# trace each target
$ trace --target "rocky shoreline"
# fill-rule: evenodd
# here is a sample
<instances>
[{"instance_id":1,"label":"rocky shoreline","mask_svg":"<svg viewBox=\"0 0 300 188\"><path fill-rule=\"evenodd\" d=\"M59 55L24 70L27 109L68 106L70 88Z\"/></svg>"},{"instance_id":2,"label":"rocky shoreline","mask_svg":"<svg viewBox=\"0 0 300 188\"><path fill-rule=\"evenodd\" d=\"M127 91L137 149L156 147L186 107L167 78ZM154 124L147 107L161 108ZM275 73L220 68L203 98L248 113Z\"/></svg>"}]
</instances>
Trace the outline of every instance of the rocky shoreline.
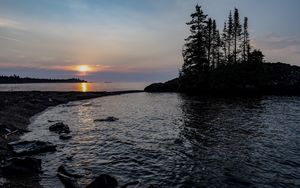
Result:
<instances>
[{"instance_id":1,"label":"rocky shoreline","mask_svg":"<svg viewBox=\"0 0 300 188\"><path fill-rule=\"evenodd\" d=\"M27 170L27 163L36 167L32 170L35 172L41 171L40 166L41 162L37 159L29 157L20 157L20 153L15 153L16 149L19 145L26 144L26 147L36 146L40 147L41 151L45 151L43 147L49 143L41 143L38 141L27 143L13 142L18 140L20 136L26 132L28 132L27 127L30 123L30 118L38 113L42 112L49 107L67 103L73 101L89 99L99 97L140 92L142 91L129 91L107 92L89 92L85 93L79 92L49 92L29 91L27 92L0 92L0 156L1 166L0 175L0 185L3 187L40 187L38 177L38 173L30 177L22 178L15 176L2 178L9 173L16 173L13 171ZM15 164L19 165L17 169L15 169ZM17 152L24 152L22 149ZM51 146L51 150L56 149ZM33 153L37 151L29 151Z\"/></svg>"}]
</instances>

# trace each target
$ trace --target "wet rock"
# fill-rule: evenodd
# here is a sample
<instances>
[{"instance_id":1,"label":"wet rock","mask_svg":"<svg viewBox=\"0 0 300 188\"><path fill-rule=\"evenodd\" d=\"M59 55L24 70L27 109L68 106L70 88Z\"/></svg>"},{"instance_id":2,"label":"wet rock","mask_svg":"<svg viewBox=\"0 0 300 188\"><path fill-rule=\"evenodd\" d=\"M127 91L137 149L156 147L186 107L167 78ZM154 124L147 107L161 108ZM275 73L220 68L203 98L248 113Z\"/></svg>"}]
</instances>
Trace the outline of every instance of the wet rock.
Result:
<instances>
[{"instance_id":1,"label":"wet rock","mask_svg":"<svg viewBox=\"0 0 300 188\"><path fill-rule=\"evenodd\" d=\"M133 182L127 183L124 185L120 187L123 188L128 188L128 186L132 186L140 184L139 183L139 181L135 181Z\"/></svg>"},{"instance_id":2,"label":"wet rock","mask_svg":"<svg viewBox=\"0 0 300 188\"><path fill-rule=\"evenodd\" d=\"M56 123L50 126L49 129L50 131L55 132L60 134L61 133L70 133L70 131L69 126L61 122L57 122L59 123Z\"/></svg>"},{"instance_id":3,"label":"wet rock","mask_svg":"<svg viewBox=\"0 0 300 188\"><path fill-rule=\"evenodd\" d=\"M118 118L111 116L108 117L103 119L95 119L94 122L113 122L119 120Z\"/></svg>"},{"instance_id":4,"label":"wet rock","mask_svg":"<svg viewBox=\"0 0 300 188\"><path fill-rule=\"evenodd\" d=\"M63 174L70 177L75 178L80 178L84 176L85 175L80 174L80 172L77 172L69 167L62 165L60 166L59 167L57 171L59 172L57 173Z\"/></svg>"},{"instance_id":5,"label":"wet rock","mask_svg":"<svg viewBox=\"0 0 300 188\"><path fill-rule=\"evenodd\" d=\"M16 154L20 156L23 155L31 155L40 153L56 151L56 146L49 142L35 141L18 141L16 142L12 142L8 144L9 148Z\"/></svg>"},{"instance_id":6,"label":"wet rock","mask_svg":"<svg viewBox=\"0 0 300 188\"><path fill-rule=\"evenodd\" d=\"M5 165L1 167L5 175L12 176L10 175L17 176L30 176L35 175L41 172L41 161L42 160L29 157L24 157L26 158L13 158L8 160Z\"/></svg>"},{"instance_id":7,"label":"wet rock","mask_svg":"<svg viewBox=\"0 0 300 188\"><path fill-rule=\"evenodd\" d=\"M78 184L76 179L72 177L70 177L61 173L58 173L57 175L63 184L64 184L65 188L80 188L79 184Z\"/></svg>"},{"instance_id":8,"label":"wet rock","mask_svg":"<svg viewBox=\"0 0 300 188\"><path fill-rule=\"evenodd\" d=\"M63 140L67 140L72 138L72 136L68 134L64 133L62 133L61 135L60 133L59 139Z\"/></svg>"},{"instance_id":9,"label":"wet rock","mask_svg":"<svg viewBox=\"0 0 300 188\"><path fill-rule=\"evenodd\" d=\"M117 182L116 178L115 178L111 176L106 174L103 174L99 176L87 186L85 187L88 188L114 188L118 186L118 182Z\"/></svg>"}]
</instances>

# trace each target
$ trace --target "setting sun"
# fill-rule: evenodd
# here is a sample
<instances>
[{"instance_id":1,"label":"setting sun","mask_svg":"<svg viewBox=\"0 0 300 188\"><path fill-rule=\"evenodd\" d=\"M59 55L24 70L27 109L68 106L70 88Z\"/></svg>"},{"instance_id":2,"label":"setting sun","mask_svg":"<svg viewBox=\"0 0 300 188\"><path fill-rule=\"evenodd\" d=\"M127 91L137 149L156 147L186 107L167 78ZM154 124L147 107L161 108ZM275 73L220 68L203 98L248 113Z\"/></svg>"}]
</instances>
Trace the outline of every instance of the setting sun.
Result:
<instances>
[{"instance_id":1,"label":"setting sun","mask_svg":"<svg viewBox=\"0 0 300 188\"><path fill-rule=\"evenodd\" d=\"M82 65L78 66L78 71L82 73L88 72L92 70L91 69L88 65Z\"/></svg>"}]
</instances>

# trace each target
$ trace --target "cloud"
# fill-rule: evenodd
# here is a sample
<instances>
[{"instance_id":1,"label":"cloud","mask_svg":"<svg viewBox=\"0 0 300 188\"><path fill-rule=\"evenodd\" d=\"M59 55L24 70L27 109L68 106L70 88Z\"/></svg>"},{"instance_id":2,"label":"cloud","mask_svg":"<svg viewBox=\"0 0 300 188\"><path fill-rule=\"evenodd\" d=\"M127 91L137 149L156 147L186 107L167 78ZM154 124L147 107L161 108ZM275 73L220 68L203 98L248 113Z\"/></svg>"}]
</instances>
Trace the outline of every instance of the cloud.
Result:
<instances>
[{"instance_id":1,"label":"cloud","mask_svg":"<svg viewBox=\"0 0 300 188\"><path fill-rule=\"evenodd\" d=\"M16 21L11 19L3 18L0 17L0 27L14 29L24 29L24 28L20 23Z\"/></svg>"},{"instance_id":2,"label":"cloud","mask_svg":"<svg viewBox=\"0 0 300 188\"><path fill-rule=\"evenodd\" d=\"M255 39L254 39L253 43L256 48L260 48L265 53L267 60L274 62L280 61L282 62L289 63L297 65L300 65L300 41L297 37L291 36L284 36L272 33L270 33L263 37L259 37Z\"/></svg>"}]
</instances>

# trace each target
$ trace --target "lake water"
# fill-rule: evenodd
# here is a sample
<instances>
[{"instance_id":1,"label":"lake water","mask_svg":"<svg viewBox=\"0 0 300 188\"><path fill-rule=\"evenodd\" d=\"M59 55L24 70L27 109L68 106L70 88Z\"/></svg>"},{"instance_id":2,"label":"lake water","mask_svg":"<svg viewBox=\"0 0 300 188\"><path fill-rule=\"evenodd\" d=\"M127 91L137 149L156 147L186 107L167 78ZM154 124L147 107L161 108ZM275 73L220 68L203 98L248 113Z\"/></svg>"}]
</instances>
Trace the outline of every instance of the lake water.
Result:
<instances>
[{"instance_id":1,"label":"lake water","mask_svg":"<svg viewBox=\"0 0 300 188\"><path fill-rule=\"evenodd\" d=\"M100 91L112 91L133 90L143 90L150 83L140 82L123 82L121 83L46 83L24 84L0 84L0 91L77 91L81 92Z\"/></svg>"},{"instance_id":2,"label":"lake water","mask_svg":"<svg viewBox=\"0 0 300 188\"><path fill-rule=\"evenodd\" d=\"M111 96L83 101L74 102L49 109L33 119L32 124L28 127L33 131L24 135L22 139L29 140L35 139L52 142L57 145L58 152L39 155L43 162L43 168L44 172L41 176L41 184L47 187L63 187L56 175L58 165L65 164L85 174L85 178L79 179L80 184L85 185L100 173L110 174L116 177L121 184L137 180L141 182L137 187L153 184L159 187L263 187L300 187L300 97L277 97L273 96L245 98L227 98L189 97L184 95L167 93L162 94L137 93L117 96ZM70 126L72 139L65 141L59 140L58 135L48 131L48 127L53 124L47 120L57 120L62 121ZM104 118L108 116L114 116L120 119L114 122L94 122L95 119ZM73 160L67 160L69 156L73 156Z\"/></svg>"}]
</instances>

